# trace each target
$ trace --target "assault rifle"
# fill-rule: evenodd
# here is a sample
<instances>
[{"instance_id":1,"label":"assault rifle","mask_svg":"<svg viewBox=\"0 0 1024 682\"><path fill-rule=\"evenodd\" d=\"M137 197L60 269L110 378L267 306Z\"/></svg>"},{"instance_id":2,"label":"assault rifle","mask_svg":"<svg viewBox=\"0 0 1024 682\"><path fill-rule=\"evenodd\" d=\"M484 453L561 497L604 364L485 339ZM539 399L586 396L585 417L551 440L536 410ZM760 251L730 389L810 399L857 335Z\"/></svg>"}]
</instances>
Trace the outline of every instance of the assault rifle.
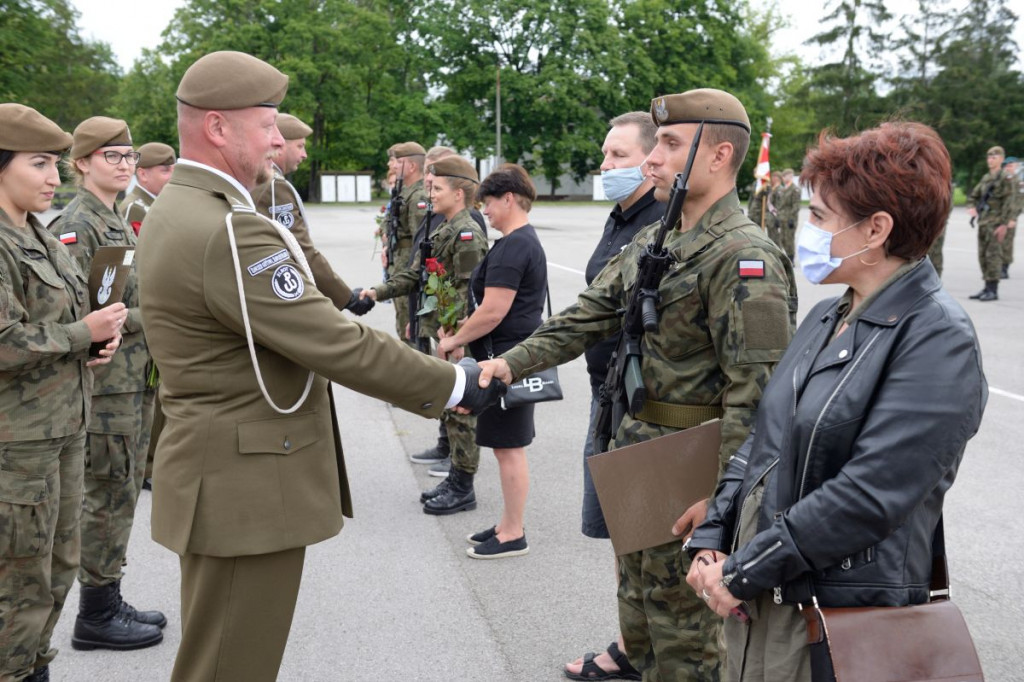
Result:
<instances>
[{"instance_id":1,"label":"assault rifle","mask_svg":"<svg viewBox=\"0 0 1024 682\"><path fill-rule=\"evenodd\" d=\"M387 226L387 243L388 247L387 258L387 266L389 267L396 262L394 256L398 243L398 237L400 229L400 216L403 200L401 194L403 187L404 173L399 177L391 191L391 198Z\"/></svg>"},{"instance_id":2,"label":"assault rifle","mask_svg":"<svg viewBox=\"0 0 1024 682\"><path fill-rule=\"evenodd\" d=\"M419 335L420 327L420 317L419 312L424 308L425 289L429 276L427 269L427 262L432 256L431 224L433 217L432 203L428 199L425 221L425 230L423 239L419 245L420 253L419 263L420 265L419 278L411 299L414 303L414 309L410 310L410 337L420 351L430 354L430 340L426 338L421 339Z\"/></svg>"},{"instance_id":3,"label":"assault rifle","mask_svg":"<svg viewBox=\"0 0 1024 682\"><path fill-rule=\"evenodd\" d=\"M987 186L981 197L975 206L976 216L970 218L970 225L972 229L975 228L977 220L987 213L991 208L989 202L996 187L1001 178L1001 170L996 178L991 182Z\"/></svg>"},{"instance_id":4,"label":"assault rifle","mask_svg":"<svg viewBox=\"0 0 1024 682\"><path fill-rule=\"evenodd\" d=\"M673 259L664 245L666 237L680 219L688 188L690 174L703 129L701 122L694 137L683 172L676 175L667 206L654 240L648 243L638 260L637 278L631 290L624 314L618 345L610 360L606 380L601 389L594 430L594 454L607 451L612 437L627 413L634 416L642 410L647 394L641 371L642 341L645 333L657 331L659 322L657 308L660 298L658 288Z\"/></svg>"}]
</instances>

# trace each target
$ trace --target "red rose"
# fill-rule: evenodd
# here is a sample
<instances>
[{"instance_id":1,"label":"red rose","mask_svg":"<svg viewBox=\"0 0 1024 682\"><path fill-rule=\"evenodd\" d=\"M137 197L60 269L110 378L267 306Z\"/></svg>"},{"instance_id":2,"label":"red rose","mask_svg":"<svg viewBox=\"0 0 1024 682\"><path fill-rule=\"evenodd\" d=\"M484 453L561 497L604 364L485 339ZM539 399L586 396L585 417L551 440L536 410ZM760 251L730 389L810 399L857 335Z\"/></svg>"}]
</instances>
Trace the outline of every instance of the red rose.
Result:
<instances>
[{"instance_id":1,"label":"red rose","mask_svg":"<svg viewBox=\"0 0 1024 682\"><path fill-rule=\"evenodd\" d=\"M426 269L428 273L439 273L443 274L443 266L438 262L437 258L426 258Z\"/></svg>"}]
</instances>

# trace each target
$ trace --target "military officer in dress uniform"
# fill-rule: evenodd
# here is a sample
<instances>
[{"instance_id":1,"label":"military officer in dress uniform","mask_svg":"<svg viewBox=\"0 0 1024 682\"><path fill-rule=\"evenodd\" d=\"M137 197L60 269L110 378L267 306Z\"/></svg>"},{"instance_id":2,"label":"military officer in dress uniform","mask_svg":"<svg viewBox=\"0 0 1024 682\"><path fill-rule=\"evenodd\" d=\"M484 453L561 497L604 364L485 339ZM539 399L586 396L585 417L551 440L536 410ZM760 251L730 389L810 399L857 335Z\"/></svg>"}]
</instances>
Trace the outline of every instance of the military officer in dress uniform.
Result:
<instances>
[{"instance_id":1,"label":"military officer in dress uniform","mask_svg":"<svg viewBox=\"0 0 1024 682\"><path fill-rule=\"evenodd\" d=\"M384 239L387 246L387 277L391 277L405 268L412 255L413 238L418 227L426 215L428 200L424 184L425 149L417 142L404 142L392 146L389 150L389 172L393 171L402 184L397 213L397 231L393 234L391 224L384 224ZM409 309L400 302L395 305L396 321L396 332L399 338L413 346L415 341L408 339ZM389 209L389 218L397 209L392 205Z\"/></svg>"},{"instance_id":2,"label":"military officer in dress uniform","mask_svg":"<svg viewBox=\"0 0 1024 682\"><path fill-rule=\"evenodd\" d=\"M81 523L82 531L79 610L71 643L77 649L108 648L118 650L147 647L160 643L166 619L160 611L138 611L121 598L120 584L137 501L142 488L154 407L155 388L150 385L151 361L139 307L138 274L133 260L123 298L128 310L121 348L110 364L96 370L89 422L87 426L85 492ZM117 211L116 196L127 187L140 154L134 151L128 125L122 120L99 116L87 119L76 127L68 165L78 185L78 194L48 228L70 250L87 278L98 248L106 246L136 247L136 235Z\"/></svg>"},{"instance_id":3,"label":"military officer in dress uniform","mask_svg":"<svg viewBox=\"0 0 1024 682\"><path fill-rule=\"evenodd\" d=\"M673 261L658 290L659 330L644 335L641 368L648 399L636 415L626 415L613 436L616 447L640 442L698 424L716 415L722 418L721 464L722 469L748 434L764 386L790 340L795 321L796 290L790 261L741 210L734 183L749 144L750 126L744 106L732 94L706 88L654 99L651 114L658 126L657 144L645 162L658 200L666 201L677 172L683 171L699 125L703 126L680 222L664 241ZM699 597L687 589L685 578L690 562L681 537L676 541L620 557L619 618L627 656L645 680L718 680L720 673L718 642L721 618L709 617ZM621 253L612 259L572 306L545 321L530 338L493 361L483 361L483 380L492 375L507 381L571 360L598 341L621 331L621 311L637 276L637 259L660 225L645 227ZM703 500L684 512L673 528L675 535L686 535L703 520L707 507Z\"/></svg>"},{"instance_id":4,"label":"military officer in dress uniform","mask_svg":"<svg viewBox=\"0 0 1024 682\"><path fill-rule=\"evenodd\" d=\"M277 113L277 126L286 144L274 162L272 178L255 189L252 194L258 212L276 221L289 230L300 246L313 275L317 288L340 309L346 309L357 315L363 315L373 307L373 301L359 298L359 289L353 291L333 269L327 259L316 248L309 233L305 208L294 186L284 176L293 173L307 156L306 149L306 138L314 131L294 115Z\"/></svg>"},{"instance_id":5,"label":"military officer in dress uniform","mask_svg":"<svg viewBox=\"0 0 1024 682\"><path fill-rule=\"evenodd\" d=\"M91 366L109 362L119 340L119 331L127 315L123 302L90 313L86 278L65 247L32 214L48 210L60 181L57 161L72 142L72 136L30 107L11 102L0 105L0 577L0 679L45 682L57 650L51 646L51 637L78 569L86 434L93 380ZM89 344L113 338L97 359L89 360Z\"/></svg>"},{"instance_id":6,"label":"military officer in dress uniform","mask_svg":"<svg viewBox=\"0 0 1024 682\"><path fill-rule=\"evenodd\" d=\"M265 62L240 52L215 52L198 59L184 74L177 90L180 157L170 182L150 210L137 255L142 279L142 308L148 337L162 376L161 397L167 423L155 463L152 525L153 539L180 555L182 637L171 681L270 682L276 679L294 611L306 546L335 536L352 513L335 412L328 389L329 380L424 416L438 417L444 409L460 405L476 411L496 401L502 391L478 388L479 367L469 362L462 366L431 358L345 316L318 288L300 247L286 227L257 213L250 191L271 178L271 160L285 145L276 125L276 108L286 93L289 78Z\"/></svg>"},{"instance_id":7,"label":"military officer in dress uniform","mask_svg":"<svg viewBox=\"0 0 1024 682\"><path fill-rule=\"evenodd\" d=\"M176 159L174 149L168 145L157 142L151 142L138 147L139 158L135 173L135 185L118 206L118 210L134 231L138 235L145 216L156 197L170 178Z\"/></svg>"}]
</instances>

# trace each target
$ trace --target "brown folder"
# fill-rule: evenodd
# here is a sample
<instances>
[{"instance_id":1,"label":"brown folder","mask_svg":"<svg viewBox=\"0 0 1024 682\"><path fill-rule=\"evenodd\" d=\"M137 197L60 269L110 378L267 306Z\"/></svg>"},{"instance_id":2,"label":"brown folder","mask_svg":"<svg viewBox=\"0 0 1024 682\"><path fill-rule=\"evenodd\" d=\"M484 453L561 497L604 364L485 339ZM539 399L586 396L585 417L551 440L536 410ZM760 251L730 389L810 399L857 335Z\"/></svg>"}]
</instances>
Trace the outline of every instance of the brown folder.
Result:
<instances>
[{"instance_id":1,"label":"brown folder","mask_svg":"<svg viewBox=\"0 0 1024 682\"><path fill-rule=\"evenodd\" d=\"M135 250L134 246L101 246L95 251L91 265L88 283L91 310L96 310L123 300ZM89 356L99 358L99 351L106 346L106 342L96 342L90 345Z\"/></svg>"},{"instance_id":2,"label":"brown folder","mask_svg":"<svg viewBox=\"0 0 1024 682\"><path fill-rule=\"evenodd\" d=\"M667 543L679 539L671 533L672 524L693 504L712 495L717 484L721 438L720 420L713 420L699 426L590 457L588 462L616 555L623 555Z\"/></svg>"}]
</instances>

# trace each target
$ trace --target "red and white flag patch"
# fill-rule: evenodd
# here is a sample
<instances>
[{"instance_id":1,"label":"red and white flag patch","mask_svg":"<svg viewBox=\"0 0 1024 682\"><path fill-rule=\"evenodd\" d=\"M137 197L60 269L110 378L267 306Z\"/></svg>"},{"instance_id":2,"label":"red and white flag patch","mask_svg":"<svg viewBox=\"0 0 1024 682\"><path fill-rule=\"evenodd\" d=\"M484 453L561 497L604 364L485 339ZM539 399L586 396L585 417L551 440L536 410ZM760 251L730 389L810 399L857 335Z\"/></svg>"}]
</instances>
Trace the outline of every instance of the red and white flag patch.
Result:
<instances>
[{"instance_id":1,"label":"red and white flag patch","mask_svg":"<svg viewBox=\"0 0 1024 682\"><path fill-rule=\"evenodd\" d=\"M425 210L427 207L427 203L422 201L417 203L417 208L421 210Z\"/></svg>"},{"instance_id":2,"label":"red and white flag patch","mask_svg":"<svg viewBox=\"0 0 1024 682\"><path fill-rule=\"evenodd\" d=\"M459 232L459 241L471 241L473 238L473 231L469 230Z\"/></svg>"},{"instance_id":3,"label":"red and white flag patch","mask_svg":"<svg viewBox=\"0 0 1024 682\"><path fill-rule=\"evenodd\" d=\"M64 244L72 244L77 243L77 232L67 232L59 235L59 240Z\"/></svg>"},{"instance_id":4,"label":"red and white flag patch","mask_svg":"<svg viewBox=\"0 0 1024 682\"><path fill-rule=\"evenodd\" d=\"M764 260L739 260L738 273L741 278L764 278Z\"/></svg>"}]
</instances>

